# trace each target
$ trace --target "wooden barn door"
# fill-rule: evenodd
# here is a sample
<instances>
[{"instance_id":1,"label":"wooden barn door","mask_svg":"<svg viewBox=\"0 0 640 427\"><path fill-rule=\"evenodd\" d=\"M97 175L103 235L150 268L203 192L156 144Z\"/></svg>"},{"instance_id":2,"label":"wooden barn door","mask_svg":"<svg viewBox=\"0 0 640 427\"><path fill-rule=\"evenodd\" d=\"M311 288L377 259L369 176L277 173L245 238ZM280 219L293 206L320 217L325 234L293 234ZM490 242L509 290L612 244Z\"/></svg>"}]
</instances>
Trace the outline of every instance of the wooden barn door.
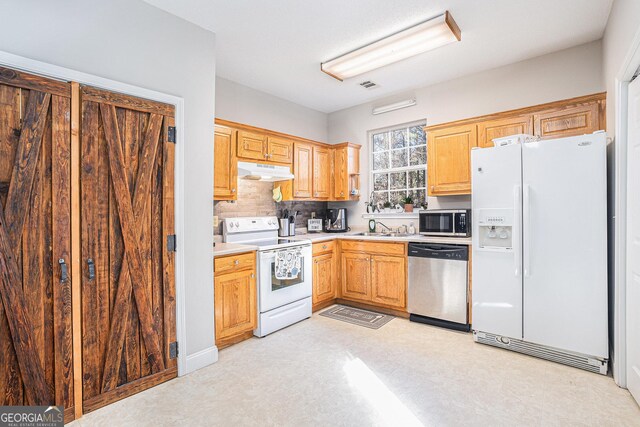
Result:
<instances>
[{"instance_id":1,"label":"wooden barn door","mask_svg":"<svg viewBox=\"0 0 640 427\"><path fill-rule=\"evenodd\" d=\"M65 407L65 420L72 420L74 411L70 264L71 258L70 148L71 134L71 88L69 84L0 67L0 342L0 405L60 405Z\"/></svg>"},{"instance_id":2,"label":"wooden barn door","mask_svg":"<svg viewBox=\"0 0 640 427\"><path fill-rule=\"evenodd\" d=\"M174 255L168 245L168 236L173 234L174 220L173 211L174 201L173 185L174 143L170 142L169 128L174 126L174 106L167 105L83 86L81 90L81 226L83 373L83 409L88 412L177 376L176 358L170 350L176 334L175 309Z\"/></svg>"}]
</instances>

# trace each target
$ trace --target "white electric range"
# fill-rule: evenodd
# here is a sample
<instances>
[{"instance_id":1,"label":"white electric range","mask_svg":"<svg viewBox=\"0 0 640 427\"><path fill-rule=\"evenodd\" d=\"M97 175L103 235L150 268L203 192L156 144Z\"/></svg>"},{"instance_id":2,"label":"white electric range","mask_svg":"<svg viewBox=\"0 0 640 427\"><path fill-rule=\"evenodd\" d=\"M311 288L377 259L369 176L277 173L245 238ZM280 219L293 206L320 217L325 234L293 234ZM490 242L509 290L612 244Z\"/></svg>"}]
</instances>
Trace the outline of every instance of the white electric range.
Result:
<instances>
[{"instance_id":1,"label":"white electric range","mask_svg":"<svg viewBox=\"0 0 640 427\"><path fill-rule=\"evenodd\" d=\"M258 291L258 327L254 331L255 336L262 337L292 324L311 317L312 311L312 253L310 240L294 240L278 237L278 221L276 217L238 217L223 220L223 242L249 244L258 246L257 257ZM300 258L300 270L295 277L288 279L280 279L276 277L276 260L278 252L283 249L297 249L294 255Z\"/></svg>"}]
</instances>

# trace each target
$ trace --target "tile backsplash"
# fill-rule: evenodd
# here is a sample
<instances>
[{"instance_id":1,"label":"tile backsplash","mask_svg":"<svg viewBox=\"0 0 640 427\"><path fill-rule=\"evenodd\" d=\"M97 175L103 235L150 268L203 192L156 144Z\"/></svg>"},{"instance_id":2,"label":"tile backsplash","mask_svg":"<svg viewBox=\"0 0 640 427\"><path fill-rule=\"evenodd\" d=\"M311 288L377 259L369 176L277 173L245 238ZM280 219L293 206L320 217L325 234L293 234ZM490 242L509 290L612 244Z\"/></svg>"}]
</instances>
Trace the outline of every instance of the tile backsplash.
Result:
<instances>
[{"instance_id":1,"label":"tile backsplash","mask_svg":"<svg viewBox=\"0 0 640 427\"><path fill-rule=\"evenodd\" d=\"M218 216L220 222L219 226L214 229L214 234L218 235L222 233L222 220L226 218L253 216L276 216L280 217L285 209L289 210L290 212L299 211L296 223L296 227L306 227L312 212L316 212L316 217L324 217L327 207L327 202L317 202L291 201L276 203L272 197L273 183L238 179L238 196L236 202L218 201L214 202L214 215Z\"/></svg>"}]
</instances>

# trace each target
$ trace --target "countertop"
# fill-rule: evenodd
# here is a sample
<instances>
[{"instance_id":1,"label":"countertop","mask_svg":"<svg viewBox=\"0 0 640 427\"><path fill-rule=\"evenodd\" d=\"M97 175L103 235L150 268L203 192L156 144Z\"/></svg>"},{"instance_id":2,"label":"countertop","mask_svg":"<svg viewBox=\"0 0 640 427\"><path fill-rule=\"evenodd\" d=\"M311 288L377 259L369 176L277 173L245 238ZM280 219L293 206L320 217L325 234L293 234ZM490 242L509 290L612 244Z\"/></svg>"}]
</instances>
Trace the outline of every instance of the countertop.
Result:
<instances>
[{"instance_id":1,"label":"countertop","mask_svg":"<svg viewBox=\"0 0 640 427\"><path fill-rule=\"evenodd\" d=\"M357 235L362 231L351 231L343 233L325 233L325 232L301 234L291 237L288 239L303 240L310 240L313 242L318 242L336 239L361 240L374 241L401 242L441 243L442 244L452 244L471 245L472 241L471 237L448 237L426 236L416 234L409 236L395 237L373 236L367 236Z\"/></svg>"},{"instance_id":2,"label":"countertop","mask_svg":"<svg viewBox=\"0 0 640 427\"><path fill-rule=\"evenodd\" d=\"M214 257L228 255L238 253L254 251L258 250L258 246L254 245L247 244L225 243L216 243L214 250Z\"/></svg>"}]
</instances>

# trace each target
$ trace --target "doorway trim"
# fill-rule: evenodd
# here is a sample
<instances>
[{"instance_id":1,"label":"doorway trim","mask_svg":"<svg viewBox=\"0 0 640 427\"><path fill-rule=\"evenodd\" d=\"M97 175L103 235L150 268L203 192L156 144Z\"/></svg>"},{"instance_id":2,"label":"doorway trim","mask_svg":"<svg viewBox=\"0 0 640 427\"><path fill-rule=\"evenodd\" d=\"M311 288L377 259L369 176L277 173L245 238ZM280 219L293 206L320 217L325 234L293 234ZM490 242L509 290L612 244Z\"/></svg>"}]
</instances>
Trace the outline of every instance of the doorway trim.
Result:
<instances>
[{"instance_id":1,"label":"doorway trim","mask_svg":"<svg viewBox=\"0 0 640 427\"><path fill-rule=\"evenodd\" d=\"M76 82L107 90L174 105L175 109L176 139L184 142L184 98L120 82L71 69L35 60L6 52L0 50L0 65L43 76L61 80ZM186 340L185 289L184 250L178 250L175 255L176 311L176 338L182 349L187 348ZM175 231L178 236L184 236L184 220L185 216L184 195L184 144L180 143L175 146L175 180L174 184L175 204ZM184 350L178 353L178 376L187 375L187 355Z\"/></svg>"},{"instance_id":2,"label":"doorway trim","mask_svg":"<svg viewBox=\"0 0 640 427\"><path fill-rule=\"evenodd\" d=\"M627 139L628 117L628 87L635 73L640 67L640 30L637 30L622 66L615 79L616 106L614 142L615 144L615 204L614 219L615 223L614 268L614 345L613 352L615 360L612 366L614 379L617 385L626 389L627 381L627 363L626 329L627 316L626 304L627 289L626 252L627 236L627 153L628 143Z\"/></svg>"}]
</instances>

